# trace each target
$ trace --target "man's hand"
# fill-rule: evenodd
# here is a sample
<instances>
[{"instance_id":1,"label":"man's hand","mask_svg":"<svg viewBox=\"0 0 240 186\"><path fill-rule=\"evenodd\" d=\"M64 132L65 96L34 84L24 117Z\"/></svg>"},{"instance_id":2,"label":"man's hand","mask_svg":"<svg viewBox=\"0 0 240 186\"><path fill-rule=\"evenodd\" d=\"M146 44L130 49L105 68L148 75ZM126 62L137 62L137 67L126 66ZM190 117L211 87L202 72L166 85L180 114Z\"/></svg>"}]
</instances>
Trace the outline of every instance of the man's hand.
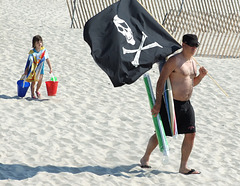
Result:
<instances>
[{"instance_id":1,"label":"man's hand","mask_svg":"<svg viewBox=\"0 0 240 186\"><path fill-rule=\"evenodd\" d=\"M208 71L203 67L200 67L199 72L200 76L203 77L206 75L207 75Z\"/></svg>"},{"instance_id":2,"label":"man's hand","mask_svg":"<svg viewBox=\"0 0 240 186\"><path fill-rule=\"evenodd\" d=\"M155 104L151 111L153 116L156 117L157 115L160 111L161 105L157 105Z\"/></svg>"}]
</instances>

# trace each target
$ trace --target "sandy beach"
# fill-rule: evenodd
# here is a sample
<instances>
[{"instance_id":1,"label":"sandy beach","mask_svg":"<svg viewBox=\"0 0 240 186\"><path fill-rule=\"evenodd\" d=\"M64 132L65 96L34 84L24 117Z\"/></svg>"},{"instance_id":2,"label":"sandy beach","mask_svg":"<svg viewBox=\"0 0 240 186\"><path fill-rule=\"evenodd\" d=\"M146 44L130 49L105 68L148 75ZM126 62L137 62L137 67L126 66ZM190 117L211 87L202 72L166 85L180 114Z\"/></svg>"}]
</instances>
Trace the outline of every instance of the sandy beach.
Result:
<instances>
[{"instance_id":1,"label":"sandy beach","mask_svg":"<svg viewBox=\"0 0 240 186\"><path fill-rule=\"evenodd\" d=\"M156 185L177 186L193 185L200 186L223 186L228 185L235 186L239 185L240 179L239 135L240 131L240 107L239 96L240 88L239 83L240 59L224 59L196 57L197 61L203 66L208 69L209 73L227 93L229 97L223 94L210 77L206 77L195 89L191 100L196 114L197 133L194 148L189 160L189 167L202 171L201 175L183 175L178 173L180 161L180 150L183 136L179 135L177 139L168 138L170 149L169 163L165 165L162 160L163 156L157 147L153 153L150 162L152 169L141 169L138 162L144 153L148 141L154 130L147 95L142 76L133 84L114 88L106 74L96 64L90 54L90 49L83 39L83 29L70 29L71 22L65 0L45 0L39 1L15 0L0 0L0 47L1 51L0 60L0 82L1 86L0 93L0 185L13 186L96 186L120 186L124 185L137 186ZM48 67L45 63L45 70L44 81L40 90L42 95L41 99L31 99L30 89L24 98L18 98L17 93L17 82L23 73L28 54L31 47L32 37L38 34L43 37L44 45L48 51L54 74L59 80L57 96L48 96L45 84L50 78ZM157 64L149 71L154 89L159 75ZM39 13L35 8L39 6Z\"/></svg>"}]
</instances>

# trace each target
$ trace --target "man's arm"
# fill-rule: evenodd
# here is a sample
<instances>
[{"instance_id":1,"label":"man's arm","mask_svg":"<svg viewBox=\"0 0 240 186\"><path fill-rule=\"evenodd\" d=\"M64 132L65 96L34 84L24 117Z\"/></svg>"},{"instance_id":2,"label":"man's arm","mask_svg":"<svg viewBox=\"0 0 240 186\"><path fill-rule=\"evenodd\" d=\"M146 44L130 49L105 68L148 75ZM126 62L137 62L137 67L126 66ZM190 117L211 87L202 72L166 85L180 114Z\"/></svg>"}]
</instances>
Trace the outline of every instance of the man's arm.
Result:
<instances>
[{"instance_id":1,"label":"man's arm","mask_svg":"<svg viewBox=\"0 0 240 186\"><path fill-rule=\"evenodd\" d=\"M157 83L156 90L156 101L154 107L152 109L152 116L153 114L155 118L160 111L162 99L162 95L164 90L164 85L167 79L174 70L176 67L176 58L175 56L170 58L169 59L164 65L161 72Z\"/></svg>"}]
</instances>

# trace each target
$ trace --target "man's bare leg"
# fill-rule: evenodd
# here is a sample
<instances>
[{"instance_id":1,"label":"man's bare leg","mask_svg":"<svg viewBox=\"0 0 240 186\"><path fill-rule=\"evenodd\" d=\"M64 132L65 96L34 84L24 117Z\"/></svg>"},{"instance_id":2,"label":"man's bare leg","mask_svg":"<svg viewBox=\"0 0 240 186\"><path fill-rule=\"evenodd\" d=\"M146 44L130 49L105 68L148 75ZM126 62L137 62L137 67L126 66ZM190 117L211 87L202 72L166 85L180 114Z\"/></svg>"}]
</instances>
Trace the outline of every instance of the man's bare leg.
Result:
<instances>
[{"instance_id":1,"label":"man's bare leg","mask_svg":"<svg viewBox=\"0 0 240 186\"><path fill-rule=\"evenodd\" d=\"M141 165L141 167L146 168L150 168L149 163L149 159L152 152L156 147L158 145L158 141L155 133L154 136L153 134L149 140L147 147L147 148L144 155L141 159L140 161Z\"/></svg>"},{"instance_id":2,"label":"man's bare leg","mask_svg":"<svg viewBox=\"0 0 240 186\"><path fill-rule=\"evenodd\" d=\"M181 162L179 172L185 174L189 173L190 174L199 174L201 173L197 171L192 169L187 168L187 162L192 150L194 144L195 134L196 133L188 133L187 135L186 133L182 144L181 152L182 154L181 158Z\"/></svg>"}]
</instances>

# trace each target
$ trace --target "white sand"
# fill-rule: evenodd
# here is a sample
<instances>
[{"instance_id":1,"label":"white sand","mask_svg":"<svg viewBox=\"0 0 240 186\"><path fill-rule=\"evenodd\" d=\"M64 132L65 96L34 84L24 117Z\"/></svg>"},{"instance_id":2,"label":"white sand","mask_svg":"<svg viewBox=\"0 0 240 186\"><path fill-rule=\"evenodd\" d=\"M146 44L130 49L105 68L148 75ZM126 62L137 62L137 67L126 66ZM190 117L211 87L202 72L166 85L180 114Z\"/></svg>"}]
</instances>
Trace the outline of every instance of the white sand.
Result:
<instances>
[{"instance_id":1,"label":"white sand","mask_svg":"<svg viewBox=\"0 0 240 186\"><path fill-rule=\"evenodd\" d=\"M179 135L178 139L168 138L170 149L170 162L167 166L162 164L162 155L157 148L151 156L152 169L144 170L139 167L139 161L145 150L149 138L154 130L147 97L142 77L136 83L118 88L114 88L107 76L95 63L90 54L90 47L83 41L82 30L69 28L71 24L65 0L44 0L40 1L14 0L0 0L0 47L1 51L0 58L0 83L1 87L0 92L0 127L0 185L34 186L39 185L77 185L108 185L112 186L119 185L209 185L238 185L240 181L239 135L240 131L239 101L240 83L240 59L231 59L197 58L200 64L204 65L229 95L228 99L213 82L210 78L206 77L199 86L195 88L192 101L196 113L197 133L195 145L189 161L189 167L202 171L202 174L186 176L178 173L180 158L180 148L183 137ZM30 90L24 99L17 98L17 81L22 75L27 57L27 53L31 48L32 36L39 34L43 37L45 46L48 50L54 73L59 81L57 96L48 98L45 83L41 86L42 100L30 100ZM158 77L157 65L150 72L154 87ZM48 68L46 64L44 81L49 80ZM38 6L39 12L34 11Z\"/></svg>"}]
</instances>

